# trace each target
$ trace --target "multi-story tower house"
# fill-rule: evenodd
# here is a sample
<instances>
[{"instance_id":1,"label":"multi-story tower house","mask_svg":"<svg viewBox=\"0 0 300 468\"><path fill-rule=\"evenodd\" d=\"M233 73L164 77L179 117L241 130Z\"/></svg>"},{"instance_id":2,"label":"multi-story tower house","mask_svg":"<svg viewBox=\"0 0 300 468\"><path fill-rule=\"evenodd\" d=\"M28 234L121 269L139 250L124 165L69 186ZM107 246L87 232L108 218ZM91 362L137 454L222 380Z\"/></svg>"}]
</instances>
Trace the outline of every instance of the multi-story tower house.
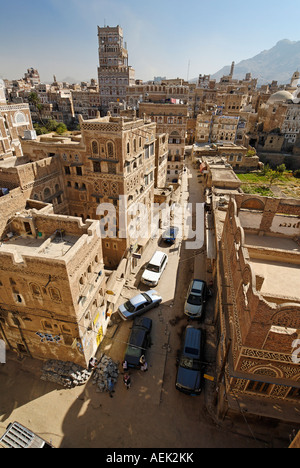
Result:
<instances>
[{"instance_id":1,"label":"multi-story tower house","mask_svg":"<svg viewBox=\"0 0 300 468\"><path fill-rule=\"evenodd\" d=\"M245 412L288 421L299 422L299 394L300 390L299 373L300 282L299 255L299 247L297 243L300 233L299 215L300 211L299 199L263 197L237 193L229 202L226 218L215 210L215 220L218 234L216 288L217 293L216 313L220 319L220 337L217 356L219 410L228 412L242 407Z\"/></svg>"},{"instance_id":2,"label":"multi-story tower house","mask_svg":"<svg viewBox=\"0 0 300 468\"><path fill-rule=\"evenodd\" d=\"M157 133L166 133L169 135L168 142L169 146L168 151L168 156L167 179L170 181L175 180L177 181L183 169L185 145L185 140L187 128L188 106L184 104L158 103L142 102L139 107L139 113L141 117L144 114L157 124Z\"/></svg>"},{"instance_id":3,"label":"multi-story tower house","mask_svg":"<svg viewBox=\"0 0 300 468\"><path fill-rule=\"evenodd\" d=\"M102 241L104 260L105 265L109 268L117 267L124 254L130 249L141 254L150 236L130 236L131 220L132 216L130 212L135 203L140 203L148 208L149 216L151 204L154 200L155 168L157 164L161 165L158 169L161 176L165 170L167 147L167 136L156 137L156 124L148 120L134 118L114 117L108 116L87 120L80 118L81 136L73 138L60 138L58 143L56 138L41 136L35 141L23 141L24 153L32 160L43 159L50 155L54 158L58 156L62 164L61 171L64 180L63 197L62 201L67 201L67 210L70 215L79 216L84 220L89 219L99 219L98 208L100 204L109 203L115 208L117 222L115 235L106 234ZM141 216L137 213L133 213L134 218ZM119 201L122 195L124 204ZM159 183L163 183L160 176ZM46 201L42 194L42 201ZM157 149L156 144L162 147Z\"/></svg>"},{"instance_id":4,"label":"multi-story tower house","mask_svg":"<svg viewBox=\"0 0 300 468\"><path fill-rule=\"evenodd\" d=\"M0 254L0 339L4 340L7 348L22 355L28 355L34 358L70 360L86 367L90 359L95 353L105 331L109 320L105 313L106 308L105 297L105 277L102 259L102 248L97 221L87 220L84 225L79 218L53 214L53 206L40 202L24 199L23 210L19 199L18 207L20 211L10 218L6 228L0 230L2 244Z\"/></svg>"},{"instance_id":5,"label":"multi-story tower house","mask_svg":"<svg viewBox=\"0 0 300 468\"><path fill-rule=\"evenodd\" d=\"M119 25L115 27L98 27L99 53L99 62L98 73L100 100L101 112L105 115L109 107L109 103L114 102L119 102L125 100L126 96L126 87L134 84L135 70L130 66L128 66L128 53L126 47L123 46L123 30Z\"/></svg>"},{"instance_id":6,"label":"multi-story tower house","mask_svg":"<svg viewBox=\"0 0 300 468\"><path fill-rule=\"evenodd\" d=\"M28 104L9 104L6 102L4 81L0 80L0 160L12 156L23 156L22 149L19 137L23 137L26 130L33 131L31 116Z\"/></svg>"}]
</instances>

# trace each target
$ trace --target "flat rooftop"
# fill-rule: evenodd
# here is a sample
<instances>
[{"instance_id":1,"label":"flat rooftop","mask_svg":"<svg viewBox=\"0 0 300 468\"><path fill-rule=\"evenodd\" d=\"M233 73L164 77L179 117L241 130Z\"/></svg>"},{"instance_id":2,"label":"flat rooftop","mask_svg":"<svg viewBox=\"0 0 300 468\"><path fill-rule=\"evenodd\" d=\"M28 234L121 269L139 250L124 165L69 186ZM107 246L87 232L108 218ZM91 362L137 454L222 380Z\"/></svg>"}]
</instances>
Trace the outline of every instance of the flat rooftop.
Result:
<instances>
[{"instance_id":1,"label":"flat rooftop","mask_svg":"<svg viewBox=\"0 0 300 468\"><path fill-rule=\"evenodd\" d=\"M300 246L291 238L286 238L271 236L261 236L253 234L249 234L245 232L245 246L262 248L271 249L274 254L273 258L269 259L266 251L266 258L255 258L254 250L251 256L251 249L249 253L250 258L249 262L253 269L255 275L263 276L264 280L260 292L267 300L272 297L281 299L283 298L293 302L300 302L300 265L295 262L288 262L288 255L295 253L295 258L300 252ZM278 260L276 260L276 251L280 251L280 255L278 254ZM285 258L284 250L287 253Z\"/></svg>"},{"instance_id":2,"label":"flat rooftop","mask_svg":"<svg viewBox=\"0 0 300 468\"><path fill-rule=\"evenodd\" d=\"M289 263L270 261L255 259L250 259L250 263L256 276L257 275L261 275L265 278L260 291L263 296L269 296L288 299L286 301L300 302L300 270L299 265L294 265Z\"/></svg>"},{"instance_id":3,"label":"flat rooftop","mask_svg":"<svg viewBox=\"0 0 300 468\"><path fill-rule=\"evenodd\" d=\"M300 246L291 238L287 238L271 236L266 236L268 235L261 236L254 234L252 234L245 232L245 245L261 247L266 248L270 248L274 250L285 250L293 252L300 252ZM300 285L299 288L300 290Z\"/></svg>"},{"instance_id":4,"label":"flat rooftop","mask_svg":"<svg viewBox=\"0 0 300 468\"><path fill-rule=\"evenodd\" d=\"M29 158L25 156L19 157L14 156L7 158L0 161L0 169L2 168L4 169L11 168L27 164L29 162Z\"/></svg>"},{"instance_id":5,"label":"flat rooftop","mask_svg":"<svg viewBox=\"0 0 300 468\"><path fill-rule=\"evenodd\" d=\"M0 253L9 253L18 254L18 256L36 256L54 259L58 259L64 257L67 253L79 239L79 236L69 235L64 235L62 238L58 237L52 238L52 236L45 239L34 238L29 236L16 236L7 241L0 243Z\"/></svg>"}]
</instances>

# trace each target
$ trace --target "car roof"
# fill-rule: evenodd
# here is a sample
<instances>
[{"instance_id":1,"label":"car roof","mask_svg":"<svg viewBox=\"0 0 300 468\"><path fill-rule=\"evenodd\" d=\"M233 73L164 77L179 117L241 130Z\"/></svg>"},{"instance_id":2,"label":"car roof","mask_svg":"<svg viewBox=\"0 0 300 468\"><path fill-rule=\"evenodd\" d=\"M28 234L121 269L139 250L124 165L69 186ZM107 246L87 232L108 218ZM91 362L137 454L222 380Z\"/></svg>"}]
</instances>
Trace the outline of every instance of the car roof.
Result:
<instances>
[{"instance_id":1,"label":"car roof","mask_svg":"<svg viewBox=\"0 0 300 468\"><path fill-rule=\"evenodd\" d=\"M149 263L152 265L158 265L159 267L162 258L166 255L164 252L160 251L156 251L152 257Z\"/></svg>"},{"instance_id":2,"label":"car roof","mask_svg":"<svg viewBox=\"0 0 300 468\"><path fill-rule=\"evenodd\" d=\"M197 329L191 326L187 326L186 328L184 340L184 354L190 356L194 358L199 357L201 353L201 345L202 331L201 329Z\"/></svg>"},{"instance_id":3,"label":"car roof","mask_svg":"<svg viewBox=\"0 0 300 468\"><path fill-rule=\"evenodd\" d=\"M133 304L131 305L137 306L143 303L147 302L145 297L141 294L139 294L130 299L130 302Z\"/></svg>"},{"instance_id":4,"label":"car roof","mask_svg":"<svg viewBox=\"0 0 300 468\"><path fill-rule=\"evenodd\" d=\"M202 291L205 285L205 281L197 279L194 279L192 282L191 288L191 292L196 293L198 293Z\"/></svg>"},{"instance_id":5,"label":"car roof","mask_svg":"<svg viewBox=\"0 0 300 468\"><path fill-rule=\"evenodd\" d=\"M143 317L137 316L139 317L135 317L133 324L133 328L138 327L139 327L143 328L147 330L151 330L152 326L152 319L148 318L149 317L141 316Z\"/></svg>"},{"instance_id":6,"label":"car roof","mask_svg":"<svg viewBox=\"0 0 300 468\"><path fill-rule=\"evenodd\" d=\"M147 330L138 328L133 328L129 339L129 345L134 346L141 347L143 343L145 335L147 334Z\"/></svg>"}]
</instances>

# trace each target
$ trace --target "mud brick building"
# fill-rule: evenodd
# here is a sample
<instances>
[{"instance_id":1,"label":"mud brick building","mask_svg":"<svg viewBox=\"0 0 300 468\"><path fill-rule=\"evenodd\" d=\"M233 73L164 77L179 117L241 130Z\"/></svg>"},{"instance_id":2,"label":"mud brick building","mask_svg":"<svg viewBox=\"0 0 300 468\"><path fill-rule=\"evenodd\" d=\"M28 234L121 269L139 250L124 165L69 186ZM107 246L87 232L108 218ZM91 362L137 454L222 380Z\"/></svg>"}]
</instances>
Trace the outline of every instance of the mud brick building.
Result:
<instances>
[{"instance_id":1,"label":"mud brick building","mask_svg":"<svg viewBox=\"0 0 300 468\"><path fill-rule=\"evenodd\" d=\"M28 104L9 104L6 102L4 81L0 80L0 160L12 156L23 156L21 144L19 137L24 137L24 131L33 131L32 121L30 111Z\"/></svg>"},{"instance_id":2,"label":"mud brick building","mask_svg":"<svg viewBox=\"0 0 300 468\"><path fill-rule=\"evenodd\" d=\"M146 119L114 117L109 116L88 120L80 118L81 132L69 137L60 137L52 134L40 136L33 140L20 139L22 146L22 156L12 156L0 161L0 186L9 191L0 198L0 326L0 335L9 348L20 353L43 359L50 358L73 361L84 366L93 354L105 333L110 314L114 309L114 297L106 295L106 289L119 294L127 271L137 260L130 255L142 252L150 237L150 231L130 236L132 214L130 210L138 201L149 208L154 201L155 177L163 184L162 176L166 169L166 157L168 149L167 135L156 135L156 124ZM100 203L108 203L116 209L116 235L102 238L97 210ZM145 214L139 214L140 226L145 227L150 221L151 209ZM119 196L123 196L124 205L120 204ZM123 235L119 235L121 228L125 228Z\"/></svg>"},{"instance_id":3,"label":"mud brick building","mask_svg":"<svg viewBox=\"0 0 300 468\"><path fill-rule=\"evenodd\" d=\"M155 170L158 171L160 184L164 185L164 175L166 171L167 136L162 134L156 138L156 124L148 120L134 118L114 117L109 116L86 120L80 118L81 134L68 138L47 136L39 137L34 141L23 141L24 154L33 161L38 160L43 160L50 157L56 160L61 166L59 175L63 178L61 198L61 213L78 216L84 220L89 219L98 219L97 210L100 203L111 203L115 208L118 223L116 227L116 236L103 238L103 248L104 262L107 268L116 268L127 250L133 245L138 252L142 251L149 238L131 239L127 236L120 235L120 224L129 226L131 218L130 209L134 203L143 203L148 209L154 200ZM56 192L55 185L49 185L49 196L55 198ZM42 201L46 201L43 191L39 191L37 198ZM124 206L120 204L119 196L123 196Z\"/></svg>"},{"instance_id":4,"label":"mud brick building","mask_svg":"<svg viewBox=\"0 0 300 468\"><path fill-rule=\"evenodd\" d=\"M218 293L216 307L216 313L219 319L218 376L219 411L223 414L227 411L237 411L241 408L249 413L299 422L298 412L300 389L300 370L295 351L295 343L299 343L300 317L300 200L288 199L280 199L241 194L235 194L230 200L227 209L219 207L218 224L218 247L216 279Z\"/></svg>"},{"instance_id":5,"label":"mud brick building","mask_svg":"<svg viewBox=\"0 0 300 468\"><path fill-rule=\"evenodd\" d=\"M107 26L102 28L98 26L99 56L98 79L99 87L101 112L105 115L111 102L121 102L126 99L126 87L134 84L135 71L132 67L128 65L128 52L126 47L123 43L123 31L120 26L112 27Z\"/></svg>"},{"instance_id":6,"label":"mud brick building","mask_svg":"<svg viewBox=\"0 0 300 468\"><path fill-rule=\"evenodd\" d=\"M188 106L184 104L141 102L139 108L139 115L141 116L145 115L157 124L157 133L166 133L169 135L168 140L169 147L168 152L168 156L167 177L168 181L176 181L178 180L183 169L185 152L185 141L187 128Z\"/></svg>"},{"instance_id":7,"label":"mud brick building","mask_svg":"<svg viewBox=\"0 0 300 468\"><path fill-rule=\"evenodd\" d=\"M106 329L108 319L106 315L105 292L105 278L102 259L102 247L97 221L87 220L85 224L78 218L54 214L52 205L27 199L26 205L13 216L1 232L0 253L0 337L5 341L7 348L20 354L42 359L70 360L85 367L95 352Z\"/></svg>"}]
</instances>

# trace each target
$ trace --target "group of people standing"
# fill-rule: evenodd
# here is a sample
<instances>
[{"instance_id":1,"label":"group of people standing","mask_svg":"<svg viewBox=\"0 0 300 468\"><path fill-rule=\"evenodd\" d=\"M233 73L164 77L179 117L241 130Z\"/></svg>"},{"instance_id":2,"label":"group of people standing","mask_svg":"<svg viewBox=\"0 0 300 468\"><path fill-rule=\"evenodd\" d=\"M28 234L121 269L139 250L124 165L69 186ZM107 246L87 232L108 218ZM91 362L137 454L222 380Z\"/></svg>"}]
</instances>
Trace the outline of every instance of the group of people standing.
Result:
<instances>
[{"instance_id":1,"label":"group of people standing","mask_svg":"<svg viewBox=\"0 0 300 468\"><path fill-rule=\"evenodd\" d=\"M131 379L129 373L127 372L128 368L127 362L125 361L123 361L122 365L124 370L123 381L127 389L129 389L131 385ZM148 369L148 366L144 355L142 355L139 361L139 366L140 370L145 371L149 370Z\"/></svg>"},{"instance_id":2,"label":"group of people standing","mask_svg":"<svg viewBox=\"0 0 300 468\"><path fill-rule=\"evenodd\" d=\"M122 364L124 373L123 376L123 381L128 391L131 385L131 378L128 371L128 366L126 361L122 361L124 362ZM141 371L147 371L148 369L148 365L147 363L144 355L142 355L139 361L139 367ZM89 364L89 368L91 369L95 369L98 365L98 360L94 357L90 359ZM111 398L114 391L113 386L111 379L108 380L110 380L109 385L109 391Z\"/></svg>"}]
</instances>

